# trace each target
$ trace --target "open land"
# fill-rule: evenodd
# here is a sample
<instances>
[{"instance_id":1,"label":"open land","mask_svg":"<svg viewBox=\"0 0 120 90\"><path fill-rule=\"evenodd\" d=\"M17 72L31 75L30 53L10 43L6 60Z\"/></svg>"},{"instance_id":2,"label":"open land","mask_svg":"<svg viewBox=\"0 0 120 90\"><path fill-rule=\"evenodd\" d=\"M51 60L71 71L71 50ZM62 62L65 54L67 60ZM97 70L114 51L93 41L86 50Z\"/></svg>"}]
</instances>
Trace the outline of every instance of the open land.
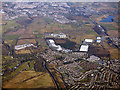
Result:
<instances>
[{"instance_id":1,"label":"open land","mask_svg":"<svg viewBox=\"0 0 120 90\"><path fill-rule=\"evenodd\" d=\"M118 3L73 3L71 2L67 3L63 2L55 3L49 3L45 2L37 3L39 2L33 3L28 3L12 2L10 3L3 3L2 6L1 12L3 16L2 27L3 27L2 34L2 72L0 72L2 76L3 89L6 88L54 88L58 89L62 88L66 89L93 89L91 88L100 89L115 89L119 88L120 84L120 75L119 70L120 66L118 48L119 50L118 40L119 42L118 31L118 14L117 10ZM111 22L99 22L109 16L109 15L114 16L113 21ZM87 51L79 51L83 44L89 46ZM99 43L97 41L99 37ZM52 41L52 43L49 42Z\"/></svg>"}]
</instances>

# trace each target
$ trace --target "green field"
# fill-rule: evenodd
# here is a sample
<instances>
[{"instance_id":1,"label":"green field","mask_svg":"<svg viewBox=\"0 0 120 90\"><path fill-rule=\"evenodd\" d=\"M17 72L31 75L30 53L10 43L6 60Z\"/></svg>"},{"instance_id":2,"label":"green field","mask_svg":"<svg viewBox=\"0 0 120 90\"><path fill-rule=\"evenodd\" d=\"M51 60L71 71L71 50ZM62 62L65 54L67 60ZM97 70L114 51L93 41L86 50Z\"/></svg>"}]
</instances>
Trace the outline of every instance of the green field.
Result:
<instances>
[{"instance_id":1,"label":"green field","mask_svg":"<svg viewBox=\"0 0 120 90\"><path fill-rule=\"evenodd\" d=\"M40 72L30 71L23 71L19 73L16 77L12 79L7 82L4 82L3 84L3 88L19 88L17 89L22 88L48 88L52 87L50 88L55 88L55 86L49 74L49 73Z\"/></svg>"},{"instance_id":2,"label":"green field","mask_svg":"<svg viewBox=\"0 0 120 90\"><path fill-rule=\"evenodd\" d=\"M6 33L5 32L14 30L19 28L21 26L13 20L9 20L11 21L2 21L7 23L5 24L7 25L2 25L2 33Z\"/></svg>"},{"instance_id":3,"label":"green field","mask_svg":"<svg viewBox=\"0 0 120 90\"><path fill-rule=\"evenodd\" d=\"M110 30L114 31L118 31L119 30L112 25L114 24L101 24L109 31Z\"/></svg>"},{"instance_id":4,"label":"green field","mask_svg":"<svg viewBox=\"0 0 120 90\"><path fill-rule=\"evenodd\" d=\"M4 41L5 40L15 40L20 37L18 36L20 35L6 35L2 37Z\"/></svg>"}]
</instances>

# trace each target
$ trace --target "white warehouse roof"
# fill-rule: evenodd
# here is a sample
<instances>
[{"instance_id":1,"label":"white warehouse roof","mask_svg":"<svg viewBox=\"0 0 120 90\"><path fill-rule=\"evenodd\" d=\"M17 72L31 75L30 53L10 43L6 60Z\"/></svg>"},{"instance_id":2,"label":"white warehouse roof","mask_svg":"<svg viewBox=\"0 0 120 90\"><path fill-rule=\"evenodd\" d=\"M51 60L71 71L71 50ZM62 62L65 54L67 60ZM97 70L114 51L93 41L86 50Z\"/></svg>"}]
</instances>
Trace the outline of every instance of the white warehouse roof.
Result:
<instances>
[{"instance_id":1,"label":"white warehouse roof","mask_svg":"<svg viewBox=\"0 0 120 90\"><path fill-rule=\"evenodd\" d=\"M25 44L21 45L16 45L15 48L16 50L25 49L23 48L34 46L33 44Z\"/></svg>"},{"instance_id":2,"label":"white warehouse roof","mask_svg":"<svg viewBox=\"0 0 120 90\"><path fill-rule=\"evenodd\" d=\"M86 39L83 41L92 43L93 41L93 39Z\"/></svg>"},{"instance_id":3,"label":"white warehouse roof","mask_svg":"<svg viewBox=\"0 0 120 90\"><path fill-rule=\"evenodd\" d=\"M52 44L54 44L54 40L50 39L49 42Z\"/></svg>"},{"instance_id":4,"label":"white warehouse roof","mask_svg":"<svg viewBox=\"0 0 120 90\"><path fill-rule=\"evenodd\" d=\"M55 40L50 39L47 41L49 41L52 47L56 47L59 52L60 50L61 52L62 48L60 45L56 45L54 41Z\"/></svg>"},{"instance_id":5,"label":"white warehouse roof","mask_svg":"<svg viewBox=\"0 0 120 90\"><path fill-rule=\"evenodd\" d=\"M81 45L80 50L80 51L84 51L87 52L89 47L88 45Z\"/></svg>"},{"instance_id":6,"label":"white warehouse roof","mask_svg":"<svg viewBox=\"0 0 120 90\"><path fill-rule=\"evenodd\" d=\"M62 49L63 48L59 45L56 45L58 46L58 49L56 50L61 51Z\"/></svg>"}]
</instances>

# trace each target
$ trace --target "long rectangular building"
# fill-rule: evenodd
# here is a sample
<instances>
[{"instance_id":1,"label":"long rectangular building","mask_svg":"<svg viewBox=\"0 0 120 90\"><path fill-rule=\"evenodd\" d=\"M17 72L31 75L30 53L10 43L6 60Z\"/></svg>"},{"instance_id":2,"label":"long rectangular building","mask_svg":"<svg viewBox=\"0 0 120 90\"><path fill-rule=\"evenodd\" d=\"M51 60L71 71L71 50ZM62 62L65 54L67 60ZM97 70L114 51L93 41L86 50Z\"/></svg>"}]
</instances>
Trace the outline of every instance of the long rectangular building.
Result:
<instances>
[{"instance_id":1,"label":"long rectangular building","mask_svg":"<svg viewBox=\"0 0 120 90\"><path fill-rule=\"evenodd\" d=\"M24 44L22 45L17 45L15 46L15 50L20 50L25 48L28 47L35 46L32 44Z\"/></svg>"}]
</instances>

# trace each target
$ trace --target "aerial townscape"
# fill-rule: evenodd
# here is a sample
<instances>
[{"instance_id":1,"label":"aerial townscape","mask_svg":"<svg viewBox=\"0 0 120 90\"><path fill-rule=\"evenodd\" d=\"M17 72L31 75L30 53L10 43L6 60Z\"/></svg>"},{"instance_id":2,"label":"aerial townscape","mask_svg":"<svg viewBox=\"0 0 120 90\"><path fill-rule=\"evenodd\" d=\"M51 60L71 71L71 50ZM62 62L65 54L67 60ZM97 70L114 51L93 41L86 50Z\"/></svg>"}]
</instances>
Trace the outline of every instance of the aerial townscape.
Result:
<instances>
[{"instance_id":1,"label":"aerial townscape","mask_svg":"<svg viewBox=\"0 0 120 90\"><path fill-rule=\"evenodd\" d=\"M2 52L2 63L0 63L2 65L2 69L0 72L2 79L2 88L8 90L13 88L16 89L21 89L25 88L29 89L34 88L45 89L55 89L59 90L63 89L68 90L81 90L92 89L99 90L120 89L120 63L119 52L118 54L120 48L119 43L118 26L119 20L118 16L120 12L119 11L120 7L118 2L2 2L2 8L0 8L0 12L2 21L0 25L2 25L2 38L1 42Z\"/></svg>"}]
</instances>

